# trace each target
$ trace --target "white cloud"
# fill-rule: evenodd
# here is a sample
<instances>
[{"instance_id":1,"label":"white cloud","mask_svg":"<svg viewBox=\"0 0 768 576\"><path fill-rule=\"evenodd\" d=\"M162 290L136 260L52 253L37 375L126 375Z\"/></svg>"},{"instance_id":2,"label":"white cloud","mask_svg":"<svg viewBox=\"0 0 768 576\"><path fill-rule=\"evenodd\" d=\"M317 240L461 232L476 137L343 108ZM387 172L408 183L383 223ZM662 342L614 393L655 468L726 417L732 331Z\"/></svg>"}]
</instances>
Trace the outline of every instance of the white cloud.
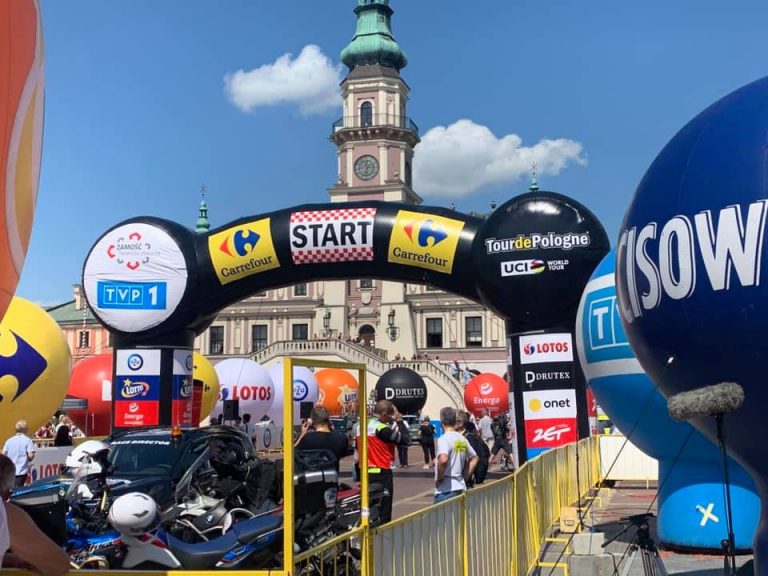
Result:
<instances>
[{"instance_id":1,"label":"white cloud","mask_svg":"<svg viewBox=\"0 0 768 576\"><path fill-rule=\"evenodd\" d=\"M467 119L462 119L447 127L438 126L429 130L423 137L417 148L414 163L414 179L415 191L424 196L461 197L470 195L486 185L512 182L530 173L531 167L535 161L538 174L556 175L570 164L586 165L581 143L563 138L553 140L544 139L532 146L523 146L521 137L512 133L498 139L486 126L479 125Z\"/></svg>"},{"instance_id":2,"label":"white cloud","mask_svg":"<svg viewBox=\"0 0 768 576\"><path fill-rule=\"evenodd\" d=\"M257 107L269 106L281 104L295 104L303 114L317 114L331 110L341 105L339 85L342 79L342 65L336 65L315 45L306 45L295 59L290 52L281 56L273 63L264 65L249 71L240 70L226 75L224 79L225 89L229 100L242 111L249 112Z\"/></svg>"}]
</instances>

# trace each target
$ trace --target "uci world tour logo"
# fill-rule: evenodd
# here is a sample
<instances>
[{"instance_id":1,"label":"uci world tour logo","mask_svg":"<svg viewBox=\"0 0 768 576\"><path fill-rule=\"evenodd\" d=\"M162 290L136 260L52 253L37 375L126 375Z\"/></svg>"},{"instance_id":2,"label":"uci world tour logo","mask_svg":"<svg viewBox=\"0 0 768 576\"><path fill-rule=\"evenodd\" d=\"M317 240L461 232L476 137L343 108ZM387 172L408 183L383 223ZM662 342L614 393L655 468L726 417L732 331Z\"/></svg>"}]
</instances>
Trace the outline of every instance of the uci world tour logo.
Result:
<instances>
[{"instance_id":1,"label":"uci world tour logo","mask_svg":"<svg viewBox=\"0 0 768 576\"><path fill-rule=\"evenodd\" d=\"M210 236L208 242L210 258L220 283L224 285L280 266L275 250L272 238L270 224L270 218L264 218L225 230Z\"/></svg>"},{"instance_id":2,"label":"uci world tour logo","mask_svg":"<svg viewBox=\"0 0 768 576\"><path fill-rule=\"evenodd\" d=\"M388 253L388 262L423 268L447 274L451 273L461 233L465 224L463 221L432 214L400 210L397 214L390 238Z\"/></svg>"}]
</instances>

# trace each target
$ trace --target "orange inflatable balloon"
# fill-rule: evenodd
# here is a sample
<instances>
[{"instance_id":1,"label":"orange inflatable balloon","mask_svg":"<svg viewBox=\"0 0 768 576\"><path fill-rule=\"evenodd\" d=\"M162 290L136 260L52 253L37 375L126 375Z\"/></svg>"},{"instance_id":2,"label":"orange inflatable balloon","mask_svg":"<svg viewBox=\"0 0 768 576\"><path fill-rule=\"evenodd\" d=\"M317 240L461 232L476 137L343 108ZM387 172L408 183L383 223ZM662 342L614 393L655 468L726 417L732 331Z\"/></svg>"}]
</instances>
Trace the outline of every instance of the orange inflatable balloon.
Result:
<instances>
[{"instance_id":1,"label":"orange inflatable balloon","mask_svg":"<svg viewBox=\"0 0 768 576\"><path fill-rule=\"evenodd\" d=\"M74 365L67 394L70 396L88 401L87 409L84 414L75 412L70 415L75 423L90 436L101 436L111 434L111 406L113 357L112 353L107 353L82 359Z\"/></svg>"},{"instance_id":2,"label":"orange inflatable balloon","mask_svg":"<svg viewBox=\"0 0 768 576\"><path fill-rule=\"evenodd\" d=\"M37 192L40 166L43 118L43 51L38 2L34 0L14 0L3 2L0 12L0 98L0 319L5 312L15 291L26 255L32 224Z\"/></svg>"},{"instance_id":3,"label":"orange inflatable balloon","mask_svg":"<svg viewBox=\"0 0 768 576\"><path fill-rule=\"evenodd\" d=\"M339 416L356 410L358 398L358 383L354 376L345 370L337 369L324 369L314 373L318 383L319 393L318 403L325 407L331 416Z\"/></svg>"}]
</instances>

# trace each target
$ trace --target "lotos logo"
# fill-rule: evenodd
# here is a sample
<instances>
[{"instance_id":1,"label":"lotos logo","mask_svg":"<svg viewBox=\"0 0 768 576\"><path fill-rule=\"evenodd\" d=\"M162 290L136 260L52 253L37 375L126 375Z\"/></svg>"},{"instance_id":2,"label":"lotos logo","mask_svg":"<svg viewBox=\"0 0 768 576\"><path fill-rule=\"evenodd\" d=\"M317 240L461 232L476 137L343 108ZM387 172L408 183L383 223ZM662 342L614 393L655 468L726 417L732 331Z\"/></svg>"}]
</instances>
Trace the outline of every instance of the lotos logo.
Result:
<instances>
[{"instance_id":1,"label":"lotos logo","mask_svg":"<svg viewBox=\"0 0 768 576\"><path fill-rule=\"evenodd\" d=\"M130 370L136 371L142 368L144 364L144 361L141 355L133 353L129 356L127 360L127 365Z\"/></svg>"},{"instance_id":2,"label":"lotos logo","mask_svg":"<svg viewBox=\"0 0 768 576\"><path fill-rule=\"evenodd\" d=\"M436 246L447 238L448 235L444 227L430 219L420 221L414 221L404 225L404 229L405 233L412 242L416 242L419 246L424 248Z\"/></svg>"},{"instance_id":3,"label":"lotos logo","mask_svg":"<svg viewBox=\"0 0 768 576\"><path fill-rule=\"evenodd\" d=\"M229 399L230 393L228 388L221 387L219 393L219 401L224 401Z\"/></svg>"},{"instance_id":4,"label":"lotos logo","mask_svg":"<svg viewBox=\"0 0 768 576\"><path fill-rule=\"evenodd\" d=\"M480 386L479 390L480 394L486 396L492 393L493 391L493 387L491 383L487 382L485 382Z\"/></svg>"},{"instance_id":5,"label":"lotos logo","mask_svg":"<svg viewBox=\"0 0 768 576\"><path fill-rule=\"evenodd\" d=\"M125 379L120 392L122 397L128 399L135 398L141 396L146 396L150 388L149 384L145 382L134 382L129 379Z\"/></svg>"},{"instance_id":6,"label":"lotos logo","mask_svg":"<svg viewBox=\"0 0 768 576\"><path fill-rule=\"evenodd\" d=\"M246 228L237 230L230 238L229 234L220 245L219 250L229 256L234 256L233 252L240 256L246 256L252 252L256 247L261 237L257 232Z\"/></svg>"},{"instance_id":7,"label":"lotos logo","mask_svg":"<svg viewBox=\"0 0 768 576\"><path fill-rule=\"evenodd\" d=\"M232 388L232 400L238 400L247 401L251 400L256 401L269 401L272 397L272 388L265 386L241 385L234 385Z\"/></svg>"},{"instance_id":8,"label":"lotos logo","mask_svg":"<svg viewBox=\"0 0 768 576\"><path fill-rule=\"evenodd\" d=\"M521 336L519 341L521 360L521 364L534 364L548 362L569 362L573 361L573 354L572 335L569 333L555 333L553 334L541 334Z\"/></svg>"},{"instance_id":9,"label":"lotos logo","mask_svg":"<svg viewBox=\"0 0 768 576\"><path fill-rule=\"evenodd\" d=\"M436 215L400 210L397 214L391 233L388 254L388 262L423 268L447 274L451 273L460 236L465 224L461 221Z\"/></svg>"},{"instance_id":10,"label":"lotos logo","mask_svg":"<svg viewBox=\"0 0 768 576\"><path fill-rule=\"evenodd\" d=\"M272 239L270 218L264 218L241 225L211 235L208 240L209 253L213 267L219 280L222 285L237 281L252 275L280 267Z\"/></svg>"}]
</instances>

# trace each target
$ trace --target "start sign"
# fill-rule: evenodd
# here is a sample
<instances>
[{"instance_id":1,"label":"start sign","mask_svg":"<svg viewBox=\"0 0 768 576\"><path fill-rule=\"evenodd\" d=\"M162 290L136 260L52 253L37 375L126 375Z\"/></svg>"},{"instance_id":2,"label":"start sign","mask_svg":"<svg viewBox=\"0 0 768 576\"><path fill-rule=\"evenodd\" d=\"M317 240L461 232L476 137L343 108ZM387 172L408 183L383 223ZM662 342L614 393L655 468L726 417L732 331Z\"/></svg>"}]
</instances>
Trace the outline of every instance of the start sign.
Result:
<instances>
[{"instance_id":1,"label":"start sign","mask_svg":"<svg viewBox=\"0 0 768 576\"><path fill-rule=\"evenodd\" d=\"M348 209L295 212L290 215L290 242L293 264L306 264L340 262L373 261L373 227L377 208L350 208Z\"/></svg>"}]
</instances>

